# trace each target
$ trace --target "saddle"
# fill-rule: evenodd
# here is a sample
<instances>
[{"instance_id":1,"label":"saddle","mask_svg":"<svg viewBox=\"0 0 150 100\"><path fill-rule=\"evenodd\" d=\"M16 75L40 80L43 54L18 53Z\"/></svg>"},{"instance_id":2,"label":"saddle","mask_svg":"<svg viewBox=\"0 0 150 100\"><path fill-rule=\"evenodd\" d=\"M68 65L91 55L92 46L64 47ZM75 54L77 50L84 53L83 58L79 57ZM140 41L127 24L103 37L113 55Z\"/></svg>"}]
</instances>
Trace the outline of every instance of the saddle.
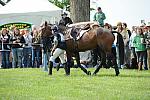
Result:
<instances>
[{"instance_id":1,"label":"saddle","mask_svg":"<svg viewBox=\"0 0 150 100\"><path fill-rule=\"evenodd\" d=\"M87 24L82 28L83 27L73 27L71 30L71 35L74 40L79 40L83 35L85 33L90 30L90 26L91 25Z\"/></svg>"},{"instance_id":2,"label":"saddle","mask_svg":"<svg viewBox=\"0 0 150 100\"><path fill-rule=\"evenodd\" d=\"M80 23L76 23L68 25L68 30L67 28L66 35L65 36L66 40L70 38L74 38L72 39L76 40L80 39L83 35L83 34L92 29L94 29L100 26L99 25L97 22L78 22Z\"/></svg>"}]
</instances>

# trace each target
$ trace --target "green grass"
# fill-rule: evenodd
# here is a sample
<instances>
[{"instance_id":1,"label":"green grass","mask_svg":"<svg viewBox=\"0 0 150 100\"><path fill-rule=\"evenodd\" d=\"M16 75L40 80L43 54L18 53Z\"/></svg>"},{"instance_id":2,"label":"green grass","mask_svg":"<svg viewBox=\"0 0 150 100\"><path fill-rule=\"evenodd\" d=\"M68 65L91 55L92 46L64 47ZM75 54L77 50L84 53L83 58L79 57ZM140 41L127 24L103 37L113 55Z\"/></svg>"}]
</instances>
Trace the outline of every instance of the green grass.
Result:
<instances>
[{"instance_id":1,"label":"green grass","mask_svg":"<svg viewBox=\"0 0 150 100\"><path fill-rule=\"evenodd\" d=\"M66 76L64 75L64 71L65 70L61 69L57 73L56 69L53 69L53 75L48 77L47 72L43 72L42 69L0 69L0 100L150 100L150 70L148 71L142 71L138 72L137 70L120 70L121 74L117 77L116 77L113 69L101 69L97 76L88 76L83 73L80 69L71 69L71 76ZM92 71L94 69L87 69Z\"/></svg>"}]
</instances>

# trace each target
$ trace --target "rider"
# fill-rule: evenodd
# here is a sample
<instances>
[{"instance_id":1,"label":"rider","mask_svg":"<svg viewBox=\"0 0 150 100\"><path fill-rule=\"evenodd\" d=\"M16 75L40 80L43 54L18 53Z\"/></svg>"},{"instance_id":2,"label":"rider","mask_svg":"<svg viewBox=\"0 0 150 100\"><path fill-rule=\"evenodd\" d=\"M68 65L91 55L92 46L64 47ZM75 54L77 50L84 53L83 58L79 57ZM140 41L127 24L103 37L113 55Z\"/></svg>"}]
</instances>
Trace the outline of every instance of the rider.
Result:
<instances>
[{"instance_id":1,"label":"rider","mask_svg":"<svg viewBox=\"0 0 150 100\"><path fill-rule=\"evenodd\" d=\"M59 25L64 25L65 26L69 24L72 24L73 23L71 19L72 18L67 17L67 12L66 14L65 12L61 14L62 18L59 22Z\"/></svg>"},{"instance_id":2,"label":"rider","mask_svg":"<svg viewBox=\"0 0 150 100\"><path fill-rule=\"evenodd\" d=\"M56 58L59 57L62 64L63 64L66 74L67 75L69 75L70 74L67 67L64 53L65 53L66 46L65 39L63 34L57 26L56 25L52 27L52 32L54 36L54 45L51 52L52 56L50 58L49 75L52 75L53 62L54 63Z\"/></svg>"}]
</instances>

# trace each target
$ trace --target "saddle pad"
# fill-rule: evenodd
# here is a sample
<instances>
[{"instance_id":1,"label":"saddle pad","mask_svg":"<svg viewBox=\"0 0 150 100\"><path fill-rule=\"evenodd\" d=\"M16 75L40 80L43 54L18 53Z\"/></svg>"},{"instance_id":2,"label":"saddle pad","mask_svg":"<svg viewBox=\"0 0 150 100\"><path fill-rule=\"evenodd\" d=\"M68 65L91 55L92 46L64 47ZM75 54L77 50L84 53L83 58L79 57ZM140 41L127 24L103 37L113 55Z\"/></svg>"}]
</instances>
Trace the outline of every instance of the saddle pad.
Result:
<instances>
[{"instance_id":1,"label":"saddle pad","mask_svg":"<svg viewBox=\"0 0 150 100\"><path fill-rule=\"evenodd\" d=\"M87 32L89 30L81 30L81 31L77 37L77 41L78 40L83 36L83 34Z\"/></svg>"}]
</instances>

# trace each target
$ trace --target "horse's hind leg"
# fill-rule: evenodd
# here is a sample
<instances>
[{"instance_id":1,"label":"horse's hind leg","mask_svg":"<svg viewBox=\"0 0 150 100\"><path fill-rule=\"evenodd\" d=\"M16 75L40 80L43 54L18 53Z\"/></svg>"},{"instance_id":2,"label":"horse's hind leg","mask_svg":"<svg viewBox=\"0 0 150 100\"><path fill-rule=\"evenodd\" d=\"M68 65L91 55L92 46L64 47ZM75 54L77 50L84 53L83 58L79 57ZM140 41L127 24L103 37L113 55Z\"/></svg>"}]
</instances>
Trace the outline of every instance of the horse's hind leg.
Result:
<instances>
[{"instance_id":1,"label":"horse's hind leg","mask_svg":"<svg viewBox=\"0 0 150 100\"><path fill-rule=\"evenodd\" d=\"M114 64L116 76L118 76L120 74L119 70L116 59L115 58L115 63Z\"/></svg>"},{"instance_id":2,"label":"horse's hind leg","mask_svg":"<svg viewBox=\"0 0 150 100\"><path fill-rule=\"evenodd\" d=\"M117 48L112 48L112 52L114 56L113 58L113 62L115 70L116 76L118 76L120 74L119 69L117 62L117 56L118 58L116 51Z\"/></svg>"},{"instance_id":3,"label":"horse's hind leg","mask_svg":"<svg viewBox=\"0 0 150 100\"><path fill-rule=\"evenodd\" d=\"M97 66L97 67L93 74L94 75L96 75L99 71L102 66L102 62L101 61L99 66Z\"/></svg>"},{"instance_id":4,"label":"horse's hind leg","mask_svg":"<svg viewBox=\"0 0 150 100\"><path fill-rule=\"evenodd\" d=\"M100 57L101 55L101 61L99 67L98 65L95 71L94 71L93 75L96 75L99 71L101 67L102 69L102 65L105 65L105 61L106 53L101 50L102 51L98 51L100 52L98 53Z\"/></svg>"},{"instance_id":5,"label":"horse's hind leg","mask_svg":"<svg viewBox=\"0 0 150 100\"><path fill-rule=\"evenodd\" d=\"M76 56L77 66L78 66L82 69L80 70L84 70L82 71L84 72L88 75L91 75L91 72L90 71L86 71L88 70L82 66L81 67L80 60L79 53L76 53L75 56Z\"/></svg>"}]
</instances>

